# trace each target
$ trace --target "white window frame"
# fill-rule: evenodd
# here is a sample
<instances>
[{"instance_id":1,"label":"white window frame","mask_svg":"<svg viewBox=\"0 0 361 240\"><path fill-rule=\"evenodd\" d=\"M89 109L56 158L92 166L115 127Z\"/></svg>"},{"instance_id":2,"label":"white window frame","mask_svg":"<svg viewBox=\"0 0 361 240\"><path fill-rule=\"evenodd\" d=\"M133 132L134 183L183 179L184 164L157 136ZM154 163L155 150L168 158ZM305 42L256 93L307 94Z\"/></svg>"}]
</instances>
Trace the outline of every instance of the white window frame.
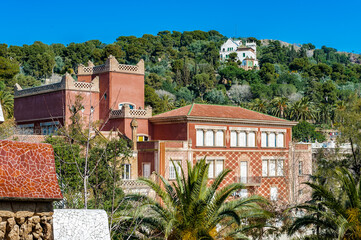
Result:
<instances>
[{"instance_id":1,"label":"white window frame","mask_svg":"<svg viewBox=\"0 0 361 240\"><path fill-rule=\"evenodd\" d=\"M266 148L283 148L285 147L285 143L286 129L262 129L261 127L261 147ZM274 135L274 139L270 139L270 135ZM282 136L282 141L280 141L280 136Z\"/></svg>"},{"instance_id":2,"label":"white window frame","mask_svg":"<svg viewBox=\"0 0 361 240\"><path fill-rule=\"evenodd\" d=\"M127 163L129 164L122 164L122 179L125 180L130 180L131 178L131 164ZM129 168L129 171L127 171L127 168Z\"/></svg>"},{"instance_id":3,"label":"white window frame","mask_svg":"<svg viewBox=\"0 0 361 240\"><path fill-rule=\"evenodd\" d=\"M142 176L144 177L150 177L151 175L151 163L143 163L142 166ZM145 173L145 168L143 168L147 165L148 166L149 164L149 175L147 176Z\"/></svg>"},{"instance_id":4,"label":"white window frame","mask_svg":"<svg viewBox=\"0 0 361 240\"><path fill-rule=\"evenodd\" d=\"M283 158L264 158L266 159L262 159L262 177L284 177L284 163L285 159ZM274 162L275 165L274 172L270 169L271 162ZM282 167L283 168L279 169L281 165Z\"/></svg>"},{"instance_id":5,"label":"white window frame","mask_svg":"<svg viewBox=\"0 0 361 240\"><path fill-rule=\"evenodd\" d=\"M176 175L175 168L178 173L179 176L181 173L181 166L178 165L182 163L182 161L180 160L173 160L173 162L171 161L169 161L169 178L170 180L174 180L176 179ZM173 163L174 162L175 167L174 169Z\"/></svg>"},{"instance_id":6,"label":"white window frame","mask_svg":"<svg viewBox=\"0 0 361 240\"><path fill-rule=\"evenodd\" d=\"M257 129L252 128L244 128L234 127L230 127L231 142L230 147L245 148L252 148L256 147L257 131ZM253 135L254 139L251 139L251 135ZM234 137L235 137L234 141L233 139L232 141L232 134L234 139Z\"/></svg>"},{"instance_id":7,"label":"white window frame","mask_svg":"<svg viewBox=\"0 0 361 240\"><path fill-rule=\"evenodd\" d=\"M217 177L224 169L224 159L220 159L216 158L215 159L209 158L211 159L206 159L206 161L209 165L208 173L208 177L209 179L213 179ZM222 168L221 171L217 171L217 167L220 162L222 164Z\"/></svg>"},{"instance_id":8,"label":"white window frame","mask_svg":"<svg viewBox=\"0 0 361 240\"><path fill-rule=\"evenodd\" d=\"M227 128L228 127L217 126L213 126L197 125L196 127L195 125L196 135L196 146L199 147L225 147L225 132ZM216 137L220 135L223 136L221 140ZM223 132L222 134L218 133L222 131Z\"/></svg>"},{"instance_id":9,"label":"white window frame","mask_svg":"<svg viewBox=\"0 0 361 240\"><path fill-rule=\"evenodd\" d=\"M278 188L276 186L272 186L271 188L270 186L270 200L273 201L277 201L278 199ZM271 193L274 192L274 194Z\"/></svg>"}]
</instances>

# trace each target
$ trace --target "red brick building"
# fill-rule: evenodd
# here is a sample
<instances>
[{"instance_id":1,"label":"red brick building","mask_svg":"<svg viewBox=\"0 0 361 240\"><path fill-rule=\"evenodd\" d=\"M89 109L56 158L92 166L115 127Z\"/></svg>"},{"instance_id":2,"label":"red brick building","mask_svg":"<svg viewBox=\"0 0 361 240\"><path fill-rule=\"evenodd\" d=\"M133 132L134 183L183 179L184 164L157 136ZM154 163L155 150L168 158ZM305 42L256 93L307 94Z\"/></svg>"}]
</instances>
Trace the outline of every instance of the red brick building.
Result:
<instances>
[{"instance_id":1,"label":"red brick building","mask_svg":"<svg viewBox=\"0 0 361 240\"><path fill-rule=\"evenodd\" d=\"M76 95L82 95L84 102L84 114L86 118L101 121L100 131L117 130L136 142L134 151L135 161L127 165L123 178L131 181L139 176L150 176L154 170L170 180L174 179L176 170L170 162L171 159L185 167L188 160L194 163L205 156L210 164L209 177L213 178L224 169L233 170L226 178L226 183L237 182L244 183L247 188L236 195L243 196L256 193L284 204L292 202L296 191L293 186L295 175L291 174L290 167L296 166L292 159L291 150L292 128L296 123L245 109L241 107L194 104L153 116L150 107L144 107L144 64L142 60L136 66L119 64L114 57L110 56L104 65L96 66L89 62L88 67L80 65L78 69L78 80L76 81L69 75L64 76L63 80L59 83L23 90L18 85L15 94L15 117L18 125L35 133L49 134L54 130L50 126L66 124L69 120L70 110Z\"/></svg>"}]
</instances>

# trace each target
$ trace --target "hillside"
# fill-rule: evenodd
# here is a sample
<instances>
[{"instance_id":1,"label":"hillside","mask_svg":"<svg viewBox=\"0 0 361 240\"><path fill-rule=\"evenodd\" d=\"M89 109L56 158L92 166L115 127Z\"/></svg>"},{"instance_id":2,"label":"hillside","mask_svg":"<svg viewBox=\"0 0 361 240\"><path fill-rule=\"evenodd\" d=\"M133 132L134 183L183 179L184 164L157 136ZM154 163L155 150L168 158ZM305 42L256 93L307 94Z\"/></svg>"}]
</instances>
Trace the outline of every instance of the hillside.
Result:
<instances>
[{"instance_id":1,"label":"hillside","mask_svg":"<svg viewBox=\"0 0 361 240\"><path fill-rule=\"evenodd\" d=\"M331 127L335 121L335 111L344 105L355 92L359 94L361 76L360 55L340 52L333 48L324 46L319 50L311 43L297 45L275 40L258 40L254 38L249 39L257 42L257 57L260 62L260 70L246 71L238 67L237 63L231 60L224 62L219 62L219 51L221 44L228 38L213 30L208 32L196 30L191 32L161 31L157 35L145 34L139 38L132 36L119 36L113 44L105 44L96 39L81 43L72 43L66 46L58 43L49 45L36 41L33 45L14 46L0 45L0 99L8 117L12 116L12 101L13 87L16 82L25 87L40 85L55 74L71 73L75 77L77 64L87 64L90 60L96 65L103 64L108 55L114 55L120 63L135 64L141 58L145 60L146 68L145 84L146 104L152 105L155 114L186 105L192 102L234 105L240 105L261 112L293 120L310 120L322 127Z\"/></svg>"}]
</instances>

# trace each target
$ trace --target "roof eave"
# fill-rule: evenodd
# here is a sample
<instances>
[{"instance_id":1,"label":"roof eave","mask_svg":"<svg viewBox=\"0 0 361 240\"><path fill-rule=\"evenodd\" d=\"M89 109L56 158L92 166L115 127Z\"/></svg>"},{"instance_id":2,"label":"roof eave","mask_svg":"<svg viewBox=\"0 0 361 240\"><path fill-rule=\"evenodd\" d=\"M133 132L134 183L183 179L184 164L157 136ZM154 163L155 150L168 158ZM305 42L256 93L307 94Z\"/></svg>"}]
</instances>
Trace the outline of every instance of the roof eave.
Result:
<instances>
[{"instance_id":1,"label":"roof eave","mask_svg":"<svg viewBox=\"0 0 361 240\"><path fill-rule=\"evenodd\" d=\"M201 121L219 123L230 123L249 124L262 125L283 126L294 126L298 124L298 122L283 120L278 121L276 120L263 120L247 119L225 118L214 117L194 116L187 116L181 115L183 116L177 116L163 117L153 118L149 119L150 122L155 123L179 122L190 121L197 121L197 122Z\"/></svg>"}]
</instances>

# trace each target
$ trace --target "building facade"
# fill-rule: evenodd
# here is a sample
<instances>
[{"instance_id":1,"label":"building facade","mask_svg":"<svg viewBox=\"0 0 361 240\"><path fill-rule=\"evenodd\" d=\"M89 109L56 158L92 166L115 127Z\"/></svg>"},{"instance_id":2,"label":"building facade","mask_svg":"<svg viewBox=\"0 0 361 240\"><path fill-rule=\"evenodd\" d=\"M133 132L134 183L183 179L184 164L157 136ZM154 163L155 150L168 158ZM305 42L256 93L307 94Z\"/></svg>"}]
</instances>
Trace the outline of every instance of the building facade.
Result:
<instances>
[{"instance_id":1,"label":"building facade","mask_svg":"<svg viewBox=\"0 0 361 240\"><path fill-rule=\"evenodd\" d=\"M244 44L243 46L242 40L234 40L230 38L221 46L220 55L220 59L221 61L225 61L229 58L229 54L233 53L237 53L236 61L238 61L242 64L239 66L246 70L257 69L259 69L259 64L257 58L257 47L256 43L252 42L246 42L245 46Z\"/></svg>"},{"instance_id":2,"label":"building facade","mask_svg":"<svg viewBox=\"0 0 361 240\"><path fill-rule=\"evenodd\" d=\"M144 186L135 181L138 176L151 177L153 173L158 173L170 180L174 180L180 165L186 171L187 162L193 164L205 157L210 165L208 178L213 179L224 169L232 170L225 180L225 184L236 182L243 183L247 188L235 194L236 197L243 197L252 194L258 194L283 205L291 203L294 190L292 186L294 177L291 173L291 169L294 165L292 157L293 148L290 144L292 137L292 128L296 123L256 112L239 107L198 104L193 104L154 116L152 116L152 108L144 106L144 64L142 60L136 66L119 64L114 57L109 57L105 65L95 66L90 62L87 67L80 65L78 69L78 81L74 80L70 75L65 75L61 82L23 90L18 85L15 95L15 116L17 124L24 127L32 134L48 134L54 131L48 127L53 122L55 126L68 124L74 102L78 96L82 96L84 117L88 120L95 120L100 122L99 129L102 133L111 132L118 132L134 142L133 157L129 163L124 164L122 170L123 186L129 190L135 190L139 192L147 192ZM175 167L172 162L176 163Z\"/></svg>"}]
</instances>

